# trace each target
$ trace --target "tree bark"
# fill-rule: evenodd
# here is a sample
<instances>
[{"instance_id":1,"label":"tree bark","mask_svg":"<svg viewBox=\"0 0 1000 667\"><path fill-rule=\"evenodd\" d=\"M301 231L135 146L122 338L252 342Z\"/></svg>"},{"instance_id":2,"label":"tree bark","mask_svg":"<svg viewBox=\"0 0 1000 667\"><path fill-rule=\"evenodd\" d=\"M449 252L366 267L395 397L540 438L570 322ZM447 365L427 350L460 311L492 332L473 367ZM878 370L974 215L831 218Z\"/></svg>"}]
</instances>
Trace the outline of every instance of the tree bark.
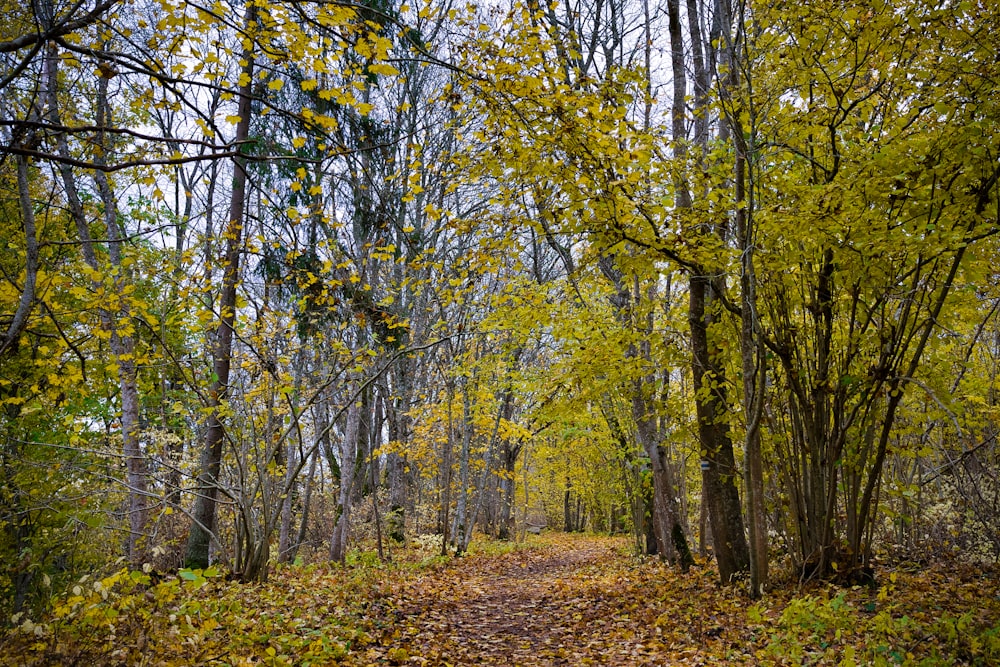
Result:
<instances>
[{"instance_id":1,"label":"tree bark","mask_svg":"<svg viewBox=\"0 0 1000 667\"><path fill-rule=\"evenodd\" d=\"M355 483L361 419L361 406L355 394L355 383L350 383L348 391L348 398L351 402L347 409L344 436L340 444L340 484L336 520L330 547L330 559L345 564L349 538L350 524L355 493Z\"/></svg>"},{"instance_id":2,"label":"tree bark","mask_svg":"<svg viewBox=\"0 0 1000 667\"><path fill-rule=\"evenodd\" d=\"M248 45L243 51L243 70L247 83L239 88L238 120L234 140L239 155L234 160L233 186L230 199L229 216L224 236L226 240L223 261L223 280L219 303L219 320L213 348L213 380L209 389L207 407L210 411L202 449L185 564L188 568L206 568L209 564L210 547L216 526L217 503L225 430L221 414L228 390L238 287L240 283L240 259L242 250L247 181L246 160L242 155L249 136L252 107L252 86L254 70L254 53ZM256 22L257 11L254 3L247 3L244 23L248 28Z\"/></svg>"},{"instance_id":3,"label":"tree bark","mask_svg":"<svg viewBox=\"0 0 1000 667\"><path fill-rule=\"evenodd\" d=\"M288 554L288 562L294 562L299 548L306 540L309 516L311 509L311 503L315 476L319 454L318 450L314 450L310 457L309 469L308 469L303 497L301 514L295 540L289 547Z\"/></svg>"},{"instance_id":4,"label":"tree bark","mask_svg":"<svg viewBox=\"0 0 1000 667\"><path fill-rule=\"evenodd\" d=\"M25 278L17 308L0 343L0 358L10 350L16 350L21 335L27 326L28 319L36 298L36 288L39 263L39 245L29 184L28 159L23 156L16 156L18 197L25 238Z\"/></svg>"},{"instance_id":5,"label":"tree bark","mask_svg":"<svg viewBox=\"0 0 1000 667\"><path fill-rule=\"evenodd\" d=\"M568 533L573 531L573 524L571 510L572 488L571 481L567 477L564 493L563 509L564 515L564 532Z\"/></svg>"},{"instance_id":6,"label":"tree bark","mask_svg":"<svg viewBox=\"0 0 1000 667\"><path fill-rule=\"evenodd\" d=\"M464 553L471 538L469 499L471 476L470 464L471 446L473 431L471 396L468 384L469 380L465 378L462 389L463 408L462 431L462 440L459 467L460 487L457 498L453 536L457 553Z\"/></svg>"},{"instance_id":7,"label":"tree bark","mask_svg":"<svg viewBox=\"0 0 1000 667\"><path fill-rule=\"evenodd\" d=\"M749 551L745 536L739 494L736 485L737 474L732 442L728 432L727 414L728 403L725 388L725 374L712 357L721 351L710 351L708 329L710 318L706 306L706 294L710 291L709 280L706 276L691 276L689 288L689 324L691 331L693 366L693 381L699 437L702 449L704 498L707 505L714 549L721 579L726 584L736 575L749 569Z\"/></svg>"},{"instance_id":8,"label":"tree bark","mask_svg":"<svg viewBox=\"0 0 1000 667\"><path fill-rule=\"evenodd\" d=\"M114 313L109 313L107 318L111 333L110 345L117 362L121 402L121 423L128 489L128 514L129 532L127 542L127 553L132 566L140 566L146 559L147 545L145 541L146 526L148 518L148 473L139 438L140 408L137 368L135 358L135 340L132 332L131 311L125 291L127 271L122 264L123 239L119 224L116 202L107 174L100 169L94 171L94 179L104 208L103 212L115 293L119 301ZM98 79L97 118L98 131L94 162L99 166L104 165L111 148L103 128L110 126L110 108L108 102L108 77L102 73Z\"/></svg>"},{"instance_id":9,"label":"tree bark","mask_svg":"<svg viewBox=\"0 0 1000 667\"><path fill-rule=\"evenodd\" d=\"M744 531L732 442L728 434L726 380L721 362L717 358L723 350L710 340L709 327L712 321L713 293L710 272L699 260L689 275L689 319L693 384L703 463L703 500L707 505L713 538L713 545L722 581L727 583L738 573L749 568L749 554ZM686 160L686 104L687 88L683 37L680 16L679 0L668 0L668 26L671 48L671 62L673 74L672 130L675 156L680 160ZM693 207L689 181L680 174L675 180L676 207L682 214ZM696 234L712 234L706 223L696 223L690 231ZM712 74L708 68L702 73L706 80L696 82L696 90L708 90L707 78ZM708 111L703 107L696 110L696 115ZM720 6L724 13L729 8Z\"/></svg>"},{"instance_id":10,"label":"tree bark","mask_svg":"<svg viewBox=\"0 0 1000 667\"><path fill-rule=\"evenodd\" d=\"M126 513L129 528L125 548L126 556L134 567L145 561L144 538L147 519L147 472L139 441L139 401L135 352L130 310L126 301L122 261L122 235L118 224L116 202L105 172L97 168L94 177L102 203L113 282L111 291L118 300L111 310L101 304L98 309L101 325L109 334L109 345L117 367L122 412L120 418L126 469L127 500ZM72 217L77 229L84 260L95 276L94 288L101 286L100 266L72 167L64 161L58 167ZM57 45L51 44L46 53L47 100L49 121L56 126L61 126L58 86L60 58ZM107 97L108 79L102 74L98 79L97 113L96 122L100 128L108 127L110 113ZM109 148L105 132L101 129L97 135L94 163L99 166L104 165ZM70 148L65 135L60 133L56 135L56 151L64 160L70 157Z\"/></svg>"},{"instance_id":11,"label":"tree bark","mask_svg":"<svg viewBox=\"0 0 1000 667\"><path fill-rule=\"evenodd\" d=\"M501 446L501 467L502 471L500 509L498 523L498 537L502 540L509 540L514 534L514 517L513 512L515 488L515 472L516 462L522 448L521 443L512 443L504 441Z\"/></svg>"},{"instance_id":12,"label":"tree bark","mask_svg":"<svg viewBox=\"0 0 1000 667\"><path fill-rule=\"evenodd\" d=\"M753 196L747 190L749 171L750 148L746 137L749 132L742 128L732 101L732 92L739 84L739 68L736 63L738 55L733 44L726 44L724 50L729 77L722 87L722 97L735 153L734 178L736 208L735 223L741 255L740 287L741 327L740 339L742 376L744 393L743 410L745 417L744 456L744 476L746 495L749 542L750 576L750 594L754 599L762 596L768 579L768 545L764 495L763 467L761 445L761 428L766 387L766 367L763 341L758 339L759 320L757 310L756 287L757 279L754 262L755 240Z\"/></svg>"},{"instance_id":13,"label":"tree bark","mask_svg":"<svg viewBox=\"0 0 1000 667\"><path fill-rule=\"evenodd\" d=\"M450 534L450 513L453 460L452 459L454 447L453 439L454 435L453 413L454 389L454 381L449 378L446 382L446 405L447 415L446 436L443 445L444 450L441 457L441 484L442 488L441 499L441 510L442 556L447 553Z\"/></svg>"}]
</instances>

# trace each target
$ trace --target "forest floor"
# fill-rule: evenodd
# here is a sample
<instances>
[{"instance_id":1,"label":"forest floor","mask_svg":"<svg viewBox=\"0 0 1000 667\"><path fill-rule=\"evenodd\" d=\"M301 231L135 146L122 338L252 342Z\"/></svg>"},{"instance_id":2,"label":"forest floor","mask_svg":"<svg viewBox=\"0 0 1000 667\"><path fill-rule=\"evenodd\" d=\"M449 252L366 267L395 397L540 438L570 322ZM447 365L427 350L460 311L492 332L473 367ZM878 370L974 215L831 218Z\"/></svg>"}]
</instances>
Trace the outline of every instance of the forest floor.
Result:
<instances>
[{"instance_id":1,"label":"forest floor","mask_svg":"<svg viewBox=\"0 0 1000 667\"><path fill-rule=\"evenodd\" d=\"M822 584L800 586L790 581L755 603L737 586L720 586L714 568L703 563L684 575L653 559L632 557L625 539L551 533L519 543L484 543L462 558L446 558L413 547L394 552L394 563L381 563L370 554L355 553L348 567L326 564L278 567L266 584L233 584L214 572L190 573L156 583L126 572L78 584L69 596L55 601L51 615L36 621L19 619L16 629L0 632L0 665L86 664L185 665L569 665L736 665L1000 664L1000 572L955 563L880 572L878 586L845 588Z\"/></svg>"},{"instance_id":2,"label":"forest floor","mask_svg":"<svg viewBox=\"0 0 1000 667\"><path fill-rule=\"evenodd\" d=\"M392 594L395 624L382 643L388 650L372 650L369 657L403 657L400 649L418 662L499 665L628 665L661 664L670 657L696 656L705 640L717 641L723 633L708 615L694 627L684 624L690 642L663 629L676 625L658 617L664 608L647 598L654 590L646 584L652 572L641 566L630 567L621 542L601 538L560 536L533 547L491 557L472 557L452 563L445 571L431 573L403 583Z\"/></svg>"}]
</instances>

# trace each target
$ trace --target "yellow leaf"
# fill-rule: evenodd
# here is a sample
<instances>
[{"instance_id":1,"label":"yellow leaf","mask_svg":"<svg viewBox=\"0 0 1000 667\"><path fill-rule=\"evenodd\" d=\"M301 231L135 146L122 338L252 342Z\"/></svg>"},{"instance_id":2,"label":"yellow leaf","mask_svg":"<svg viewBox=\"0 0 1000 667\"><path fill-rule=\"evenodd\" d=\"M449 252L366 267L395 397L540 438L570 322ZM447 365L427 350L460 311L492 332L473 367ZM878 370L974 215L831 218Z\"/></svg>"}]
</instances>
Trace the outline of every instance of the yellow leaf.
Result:
<instances>
[{"instance_id":1,"label":"yellow leaf","mask_svg":"<svg viewBox=\"0 0 1000 667\"><path fill-rule=\"evenodd\" d=\"M376 63L369 66L369 71L373 74L379 74L389 76L394 76L399 74L398 69L391 65L386 63Z\"/></svg>"},{"instance_id":2,"label":"yellow leaf","mask_svg":"<svg viewBox=\"0 0 1000 667\"><path fill-rule=\"evenodd\" d=\"M270 90L276 91L280 90L284 86L284 81L280 79L274 79L267 85Z\"/></svg>"}]
</instances>

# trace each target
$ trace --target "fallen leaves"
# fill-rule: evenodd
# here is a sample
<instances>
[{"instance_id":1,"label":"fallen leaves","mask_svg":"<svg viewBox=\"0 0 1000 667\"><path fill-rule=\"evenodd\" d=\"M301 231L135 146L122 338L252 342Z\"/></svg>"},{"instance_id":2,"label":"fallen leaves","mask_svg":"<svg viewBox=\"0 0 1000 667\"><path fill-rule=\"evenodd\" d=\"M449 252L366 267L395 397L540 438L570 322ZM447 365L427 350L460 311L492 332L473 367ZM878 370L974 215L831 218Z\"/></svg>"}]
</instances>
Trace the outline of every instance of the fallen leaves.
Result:
<instances>
[{"instance_id":1,"label":"fallen leaves","mask_svg":"<svg viewBox=\"0 0 1000 667\"><path fill-rule=\"evenodd\" d=\"M638 559L626 553L624 540L555 534L450 560L406 561L385 565L374 563L347 569L334 565L280 568L267 584L241 585L213 577L173 578L148 587L124 574L103 580L100 588L58 604L53 617L9 633L0 646L0 665L21 665L66 663L160 665L519 665L523 666L588 665L994 664L1000 657L1000 588L996 571L954 566L885 574L885 585L878 589L816 586L807 590L780 590L753 604L736 588L718 586L715 570L705 564L684 575L653 559Z\"/></svg>"}]
</instances>

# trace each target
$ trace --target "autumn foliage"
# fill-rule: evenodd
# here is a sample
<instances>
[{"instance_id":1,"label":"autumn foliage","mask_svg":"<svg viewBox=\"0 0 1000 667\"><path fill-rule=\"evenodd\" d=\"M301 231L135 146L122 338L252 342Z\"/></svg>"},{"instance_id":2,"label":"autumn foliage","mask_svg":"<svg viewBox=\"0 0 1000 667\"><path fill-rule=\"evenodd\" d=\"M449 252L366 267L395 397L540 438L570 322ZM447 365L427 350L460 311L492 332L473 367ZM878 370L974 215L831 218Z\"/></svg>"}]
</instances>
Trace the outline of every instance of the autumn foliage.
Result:
<instances>
[{"instance_id":1,"label":"autumn foliage","mask_svg":"<svg viewBox=\"0 0 1000 667\"><path fill-rule=\"evenodd\" d=\"M1000 520L1000 11L989 0L809 0L588 0L457 3L446 0L30 0L0 0L0 631L10 664L996 664Z\"/></svg>"}]
</instances>

